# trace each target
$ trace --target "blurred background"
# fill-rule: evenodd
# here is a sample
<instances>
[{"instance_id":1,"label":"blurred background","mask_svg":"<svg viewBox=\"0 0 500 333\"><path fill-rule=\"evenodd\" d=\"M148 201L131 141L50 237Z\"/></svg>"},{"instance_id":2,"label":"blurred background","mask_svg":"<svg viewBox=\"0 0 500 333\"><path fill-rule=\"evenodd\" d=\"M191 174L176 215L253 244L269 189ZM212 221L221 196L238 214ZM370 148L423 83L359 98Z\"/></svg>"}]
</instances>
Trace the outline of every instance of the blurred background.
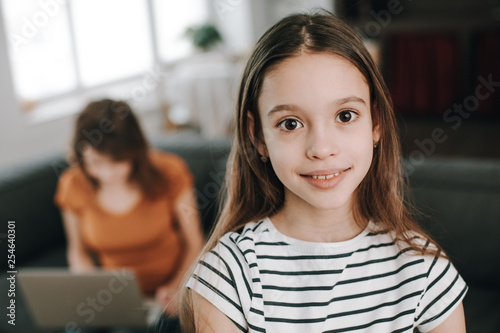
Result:
<instances>
[{"instance_id":1,"label":"blurred background","mask_svg":"<svg viewBox=\"0 0 500 333\"><path fill-rule=\"evenodd\" d=\"M0 0L0 171L55 152L67 151L76 114L91 100L108 97L128 101L138 115L148 137L183 133L211 138L230 137L240 76L250 51L262 33L284 15L320 7L332 11L352 25L364 39L388 83L399 119L404 155L415 163L431 156L461 156L500 159L500 0L364 0L360 1L332 0L299 1L289 0L196 0L178 1L156 0Z\"/></svg>"}]
</instances>

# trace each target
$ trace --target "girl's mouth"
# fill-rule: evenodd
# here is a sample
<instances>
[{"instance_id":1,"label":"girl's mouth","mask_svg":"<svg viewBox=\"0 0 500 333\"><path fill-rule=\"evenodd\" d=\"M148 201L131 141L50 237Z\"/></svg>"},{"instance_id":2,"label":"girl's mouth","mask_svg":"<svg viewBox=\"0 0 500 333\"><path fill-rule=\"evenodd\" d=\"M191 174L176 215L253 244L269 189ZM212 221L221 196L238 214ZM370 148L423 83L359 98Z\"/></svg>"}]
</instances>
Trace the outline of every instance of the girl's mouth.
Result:
<instances>
[{"instance_id":1,"label":"girl's mouth","mask_svg":"<svg viewBox=\"0 0 500 333\"><path fill-rule=\"evenodd\" d=\"M332 172L325 172L323 175L322 172L315 172L311 175L306 175L302 174L301 176L312 185L318 188L323 189L329 189L334 187L343 179L346 172L352 168L348 168L340 171Z\"/></svg>"},{"instance_id":2,"label":"girl's mouth","mask_svg":"<svg viewBox=\"0 0 500 333\"><path fill-rule=\"evenodd\" d=\"M308 177L312 177L314 179L330 179L339 175L340 173L341 172L336 172L338 173L323 175L316 176L314 175Z\"/></svg>"}]
</instances>

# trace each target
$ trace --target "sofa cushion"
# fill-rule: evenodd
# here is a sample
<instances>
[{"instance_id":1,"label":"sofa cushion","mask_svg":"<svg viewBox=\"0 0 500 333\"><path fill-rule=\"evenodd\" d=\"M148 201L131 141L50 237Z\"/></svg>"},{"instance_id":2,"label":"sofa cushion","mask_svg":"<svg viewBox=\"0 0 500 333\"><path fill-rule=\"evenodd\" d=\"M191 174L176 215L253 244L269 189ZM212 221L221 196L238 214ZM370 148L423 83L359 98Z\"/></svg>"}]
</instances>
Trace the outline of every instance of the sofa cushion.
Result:
<instances>
[{"instance_id":1,"label":"sofa cushion","mask_svg":"<svg viewBox=\"0 0 500 333\"><path fill-rule=\"evenodd\" d=\"M60 214L53 201L58 177L67 166L61 154L56 154L44 159L36 161L24 167L11 169L2 173L0 179L0 220L3 224L10 220L15 221L15 246L16 264L20 264L44 252L65 244L65 239ZM1 242L0 247L1 253L6 253L6 242ZM0 266L5 269L7 264L6 260L1 262Z\"/></svg>"},{"instance_id":2,"label":"sofa cushion","mask_svg":"<svg viewBox=\"0 0 500 333\"><path fill-rule=\"evenodd\" d=\"M158 149L168 151L177 154L183 158L188 165L195 178L195 192L205 235L208 235L214 223L219 202L218 198L224 179L227 159L230 151L231 143L228 139L208 140L201 140L199 137L187 135L183 136L163 136L152 139L152 145Z\"/></svg>"},{"instance_id":3,"label":"sofa cushion","mask_svg":"<svg viewBox=\"0 0 500 333\"><path fill-rule=\"evenodd\" d=\"M431 233L447 252L468 284L474 284L490 287L500 291L500 256L491 254L500 254L500 243L497 238L500 233L500 161L492 161L464 159L436 159L427 159L424 165L418 166L410 176L410 180L417 207L425 214L417 218Z\"/></svg>"}]
</instances>

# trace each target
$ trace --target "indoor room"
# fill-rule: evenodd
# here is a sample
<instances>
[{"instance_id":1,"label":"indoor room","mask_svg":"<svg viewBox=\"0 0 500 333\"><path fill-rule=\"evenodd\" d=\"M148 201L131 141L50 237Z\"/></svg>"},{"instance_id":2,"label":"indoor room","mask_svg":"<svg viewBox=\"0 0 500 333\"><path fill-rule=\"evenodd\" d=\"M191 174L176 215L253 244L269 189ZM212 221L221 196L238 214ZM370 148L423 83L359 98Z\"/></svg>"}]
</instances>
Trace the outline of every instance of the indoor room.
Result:
<instances>
[{"instance_id":1,"label":"indoor room","mask_svg":"<svg viewBox=\"0 0 500 333\"><path fill-rule=\"evenodd\" d=\"M442 332L438 328L454 327L449 332L500 332L500 241L500 91L500 0L194 0L178 1L156 0L0 0L0 231L2 316L0 332L181 332L180 323L203 319L209 324L204 332L228 331ZM219 276L228 283L219 289L209 279ZM247 233L257 236L251 246L241 243ZM319 220L338 220L349 222L324 225ZM217 269L217 254L227 268ZM381 237L393 237L390 249ZM421 259L411 261L410 249Z\"/></svg>"}]
</instances>

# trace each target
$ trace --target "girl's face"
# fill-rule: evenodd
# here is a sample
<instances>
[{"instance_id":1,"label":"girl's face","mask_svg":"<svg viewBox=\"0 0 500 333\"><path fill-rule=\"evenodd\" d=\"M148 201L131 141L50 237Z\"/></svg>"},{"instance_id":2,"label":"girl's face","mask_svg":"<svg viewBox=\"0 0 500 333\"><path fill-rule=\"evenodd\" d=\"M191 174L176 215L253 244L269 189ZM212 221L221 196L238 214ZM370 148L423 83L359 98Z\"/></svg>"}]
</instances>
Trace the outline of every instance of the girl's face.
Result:
<instances>
[{"instance_id":1,"label":"girl's face","mask_svg":"<svg viewBox=\"0 0 500 333\"><path fill-rule=\"evenodd\" d=\"M102 153L87 145L82 152L83 159L85 168L90 176L96 179L100 185L113 185L128 183L132 168L132 163L129 161L117 161L108 155Z\"/></svg>"},{"instance_id":2,"label":"girl's face","mask_svg":"<svg viewBox=\"0 0 500 333\"><path fill-rule=\"evenodd\" d=\"M304 208L314 208L324 210L350 209L353 193L365 176L370 167L373 154L373 142L379 140L379 129L372 125L369 87L360 71L346 60L338 56L322 53L312 54L305 53L289 58L280 64L265 77L261 94L258 103L264 136L265 145L260 145L259 152L268 157L276 174L285 187L285 209L288 205Z\"/></svg>"}]
</instances>

